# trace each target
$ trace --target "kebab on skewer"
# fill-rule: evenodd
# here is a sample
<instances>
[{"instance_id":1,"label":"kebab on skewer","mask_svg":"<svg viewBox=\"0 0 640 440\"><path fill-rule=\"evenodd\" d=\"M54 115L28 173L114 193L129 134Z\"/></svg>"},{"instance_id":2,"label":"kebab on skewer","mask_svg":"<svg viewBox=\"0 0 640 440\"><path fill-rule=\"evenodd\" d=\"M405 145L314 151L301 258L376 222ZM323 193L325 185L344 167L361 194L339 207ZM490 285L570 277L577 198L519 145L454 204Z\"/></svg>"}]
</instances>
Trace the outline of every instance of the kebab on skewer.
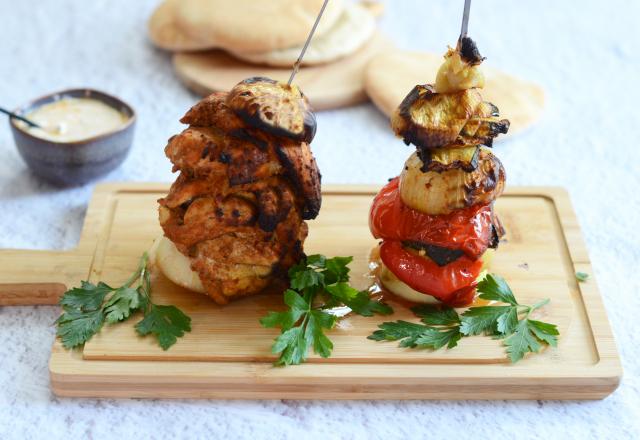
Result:
<instances>
[{"instance_id":1,"label":"kebab on skewer","mask_svg":"<svg viewBox=\"0 0 640 440\"><path fill-rule=\"evenodd\" d=\"M509 121L499 118L498 107L482 100L480 90L485 82L480 66L483 59L472 39L462 35L455 49L449 49L439 70L434 84L418 85L407 95L392 117L392 127L397 136L417 148L409 158L400 176L390 180L375 198L370 213L370 229L375 237L381 239L380 254L382 264L381 283L391 292L411 301L420 303L439 302L454 306L468 305L474 299L476 279L481 272L488 248L496 248L504 231L493 209L493 202L504 190L505 172L501 163L488 149L497 135L508 132Z\"/></svg>"},{"instance_id":2,"label":"kebab on skewer","mask_svg":"<svg viewBox=\"0 0 640 440\"><path fill-rule=\"evenodd\" d=\"M159 200L159 219L165 235L156 245L156 261L167 277L186 288L205 293L219 304L227 304L231 300L265 291L282 292L287 285L288 270L304 256L303 247L308 231L305 221L318 215L321 204L321 176L309 146L316 132L316 118L306 98L293 81L329 1L325 0L286 84L262 77L253 77L240 82L227 93L214 93L197 104L180 120L190 127L170 140L164 152L180 173L166 197Z\"/></svg>"},{"instance_id":3,"label":"kebab on skewer","mask_svg":"<svg viewBox=\"0 0 640 440\"><path fill-rule=\"evenodd\" d=\"M269 287L281 292L286 282L288 269L303 257L303 244L307 234L306 220L317 217L321 205L320 174L309 146L316 131L315 117L305 97L295 85L283 84L267 78L250 78L239 83L229 92L213 93L191 108L181 120L188 128L170 139L164 151L179 175L165 198L159 200L159 218L165 236L157 245L156 260L163 272L173 281L190 289L205 293L220 305L236 298L258 293Z\"/></svg>"}]
</instances>

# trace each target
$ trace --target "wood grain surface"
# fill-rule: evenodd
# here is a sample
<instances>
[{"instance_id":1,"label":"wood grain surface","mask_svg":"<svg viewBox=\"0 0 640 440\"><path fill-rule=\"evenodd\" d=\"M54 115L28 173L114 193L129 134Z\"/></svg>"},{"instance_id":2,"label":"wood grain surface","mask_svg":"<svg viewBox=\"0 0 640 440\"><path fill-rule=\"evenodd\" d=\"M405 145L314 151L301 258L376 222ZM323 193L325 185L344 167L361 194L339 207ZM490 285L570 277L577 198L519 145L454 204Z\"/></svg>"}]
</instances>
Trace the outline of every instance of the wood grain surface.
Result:
<instances>
[{"instance_id":1,"label":"wood grain surface","mask_svg":"<svg viewBox=\"0 0 640 440\"><path fill-rule=\"evenodd\" d=\"M501 342L481 337L466 338L456 349L431 352L398 348L396 343L373 342L365 338L384 319L413 319L406 307L393 301L394 316L381 318L347 317L330 334L336 349L329 360L311 356L307 365L284 368L272 367L273 356L268 349L277 332L259 327L258 319L268 311L283 308L279 295L265 295L243 300L221 308L202 295L180 289L156 272L153 279L153 293L158 302L176 304L192 317L192 331L168 351L162 351L151 338L139 338L133 330L133 321L107 327L81 350L68 351L55 341L50 361L51 385L56 395L102 397L359 399L592 399L605 397L617 387L621 374L620 361L580 232L566 192L555 188L512 188L497 202L497 210L508 232L489 269L505 277L523 304L549 297L552 302L537 316L560 325L560 345L513 365L507 363ZM99 185L91 204L79 248L67 253L46 253L35 259L30 251L0 251L0 257L13 256L12 271L4 265L0 270L0 282L10 279L14 299L22 292L31 297L33 283L77 284L84 277L118 285L135 269L138 258L161 232L157 221L156 200L168 190L166 185L143 184ZM330 255L353 255L352 280L361 289L372 284L368 266L370 250L377 245L367 229L368 208L377 188L365 186L324 187L323 209L319 218L311 223L306 252ZM578 284L574 275L576 270L592 274L588 282ZM6 290L0 284L0 299Z\"/></svg>"}]
</instances>

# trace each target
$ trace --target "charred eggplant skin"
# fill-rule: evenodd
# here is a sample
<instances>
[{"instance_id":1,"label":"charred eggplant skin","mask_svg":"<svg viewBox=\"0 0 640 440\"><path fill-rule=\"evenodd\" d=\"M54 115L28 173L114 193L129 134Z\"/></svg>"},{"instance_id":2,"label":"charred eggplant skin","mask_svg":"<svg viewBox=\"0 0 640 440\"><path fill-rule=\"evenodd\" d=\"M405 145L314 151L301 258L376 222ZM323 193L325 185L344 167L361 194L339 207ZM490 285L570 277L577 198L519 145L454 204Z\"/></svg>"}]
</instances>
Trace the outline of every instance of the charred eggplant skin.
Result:
<instances>
[{"instance_id":1,"label":"charred eggplant skin","mask_svg":"<svg viewBox=\"0 0 640 440\"><path fill-rule=\"evenodd\" d=\"M424 85L416 85L402 101L397 110L398 115L405 125L404 129L396 130L396 134L401 135L405 144L408 145L412 144L418 146L422 145L423 141L420 128L411 122L411 116L410 111L413 104L419 99L421 95L428 93L435 93L433 86L428 84Z\"/></svg>"},{"instance_id":2,"label":"charred eggplant skin","mask_svg":"<svg viewBox=\"0 0 640 440\"><path fill-rule=\"evenodd\" d=\"M470 161L465 161L457 160L447 164L432 160L432 154L429 149L417 149L417 154L424 164L420 170L424 172L429 172L431 171L440 173L446 171L454 169L460 169L466 172L474 172L477 168L480 149L477 146L474 154Z\"/></svg>"},{"instance_id":3,"label":"charred eggplant skin","mask_svg":"<svg viewBox=\"0 0 640 440\"><path fill-rule=\"evenodd\" d=\"M477 65L483 62L486 58L481 56L477 47L476 43L470 38L465 36L461 38L458 42L458 49L462 60L466 62L471 65Z\"/></svg>"},{"instance_id":4,"label":"charred eggplant skin","mask_svg":"<svg viewBox=\"0 0 640 440\"><path fill-rule=\"evenodd\" d=\"M252 77L241 82L232 89L227 99L227 104L237 116L241 118L248 126L263 130L274 135L288 138L296 141L310 143L316 134L317 123L315 115L303 93L296 87L281 83L267 77Z\"/></svg>"},{"instance_id":5,"label":"charred eggplant skin","mask_svg":"<svg viewBox=\"0 0 640 440\"><path fill-rule=\"evenodd\" d=\"M442 267L456 260L464 255L464 251L457 249L451 249L435 245L412 241L405 241L402 245L417 250L424 250L426 255L439 266Z\"/></svg>"},{"instance_id":6,"label":"charred eggplant skin","mask_svg":"<svg viewBox=\"0 0 640 440\"><path fill-rule=\"evenodd\" d=\"M497 249L501 239L506 233L505 229L500 220L498 216L494 212L492 220L491 240L489 244L489 248Z\"/></svg>"}]
</instances>

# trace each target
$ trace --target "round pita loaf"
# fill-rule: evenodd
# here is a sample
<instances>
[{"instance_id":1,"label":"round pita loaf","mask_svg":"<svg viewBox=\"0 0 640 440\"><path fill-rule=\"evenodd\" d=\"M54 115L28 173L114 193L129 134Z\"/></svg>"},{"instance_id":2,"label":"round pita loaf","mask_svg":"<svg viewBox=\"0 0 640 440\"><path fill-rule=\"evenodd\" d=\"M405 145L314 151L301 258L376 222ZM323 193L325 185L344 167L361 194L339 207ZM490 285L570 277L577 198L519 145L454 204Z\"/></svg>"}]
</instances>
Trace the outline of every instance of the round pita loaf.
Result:
<instances>
[{"instance_id":1,"label":"round pita loaf","mask_svg":"<svg viewBox=\"0 0 640 440\"><path fill-rule=\"evenodd\" d=\"M373 16L377 18L381 17L384 13L385 8L384 4L378 1L374 0L361 0L360 5L364 6Z\"/></svg>"},{"instance_id":2,"label":"round pita loaf","mask_svg":"<svg viewBox=\"0 0 640 440\"><path fill-rule=\"evenodd\" d=\"M365 7L358 4L347 4L344 10L332 28L322 35L314 37L306 52L304 59L304 65L316 65L331 62L355 52L365 44L375 32L375 19L371 12ZM275 66L290 67L295 63L304 45L294 46L294 47L266 52L243 52L231 51L233 55L240 59L254 63Z\"/></svg>"},{"instance_id":3,"label":"round pita loaf","mask_svg":"<svg viewBox=\"0 0 640 440\"><path fill-rule=\"evenodd\" d=\"M418 52L389 51L380 53L371 60L367 67L365 75L365 88L371 99L382 112L390 116L411 89L417 84L434 83L439 66L443 63L443 57L438 55ZM514 77L492 68L483 66L486 82L482 92L483 99L494 104L499 108L501 117L510 120L511 124L508 134L514 134L525 129L535 122L540 116L544 107L544 92L540 86Z\"/></svg>"},{"instance_id":4,"label":"round pita loaf","mask_svg":"<svg viewBox=\"0 0 640 440\"><path fill-rule=\"evenodd\" d=\"M179 0L166 0L159 5L150 18L148 24L148 30L151 41L159 48L172 51L182 51L201 50L211 48L211 44L204 43L200 41L195 40L183 32L177 25L175 21L175 13L177 6L182 2Z\"/></svg>"},{"instance_id":5,"label":"round pita loaf","mask_svg":"<svg viewBox=\"0 0 640 440\"><path fill-rule=\"evenodd\" d=\"M366 65L373 56L392 47L388 39L377 32L365 46L352 55L330 64L301 68L294 81L306 95L315 111L352 105L368 100L364 88L364 73ZM279 68L249 64L239 60L222 51L211 51L198 53L178 53L173 56L173 63L177 76L190 88L204 97L216 91L227 91L244 79L255 76L264 76L286 82L290 76L291 68Z\"/></svg>"},{"instance_id":6,"label":"round pita loaf","mask_svg":"<svg viewBox=\"0 0 640 440\"><path fill-rule=\"evenodd\" d=\"M323 0L182 0L175 16L176 23L183 32L195 41L207 42L212 47L244 52L264 52L291 47L304 43L323 4ZM331 28L343 11L344 6L342 0L331 0L328 4L316 32L316 36L321 36Z\"/></svg>"}]
</instances>

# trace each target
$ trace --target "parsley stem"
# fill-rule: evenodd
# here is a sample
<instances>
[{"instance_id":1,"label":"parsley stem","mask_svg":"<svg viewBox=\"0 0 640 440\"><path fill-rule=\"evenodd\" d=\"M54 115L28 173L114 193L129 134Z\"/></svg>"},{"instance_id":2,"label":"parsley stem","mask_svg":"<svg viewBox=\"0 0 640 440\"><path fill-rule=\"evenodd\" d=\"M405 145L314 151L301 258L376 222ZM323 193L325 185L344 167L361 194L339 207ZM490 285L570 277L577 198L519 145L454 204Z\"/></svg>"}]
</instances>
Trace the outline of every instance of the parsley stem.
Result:
<instances>
[{"instance_id":1,"label":"parsley stem","mask_svg":"<svg viewBox=\"0 0 640 440\"><path fill-rule=\"evenodd\" d=\"M537 309L542 307L550 302L550 299L548 298L537 303L530 307L529 306L529 310L528 310L525 318L528 318L532 312L536 310Z\"/></svg>"},{"instance_id":2,"label":"parsley stem","mask_svg":"<svg viewBox=\"0 0 640 440\"><path fill-rule=\"evenodd\" d=\"M135 281L139 279L142 281L142 277L146 268L148 260L148 256L146 251L140 259L137 270L133 273L131 277L121 286L124 287L130 287L133 283Z\"/></svg>"},{"instance_id":3,"label":"parsley stem","mask_svg":"<svg viewBox=\"0 0 640 440\"><path fill-rule=\"evenodd\" d=\"M550 302L550 300L551 299L547 298L531 306L531 311L532 311L544 306Z\"/></svg>"},{"instance_id":4,"label":"parsley stem","mask_svg":"<svg viewBox=\"0 0 640 440\"><path fill-rule=\"evenodd\" d=\"M135 281L138 279L139 279L141 270L139 269L137 269L135 273L121 286L124 287L130 287L133 283Z\"/></svg>"}]
</instances>

